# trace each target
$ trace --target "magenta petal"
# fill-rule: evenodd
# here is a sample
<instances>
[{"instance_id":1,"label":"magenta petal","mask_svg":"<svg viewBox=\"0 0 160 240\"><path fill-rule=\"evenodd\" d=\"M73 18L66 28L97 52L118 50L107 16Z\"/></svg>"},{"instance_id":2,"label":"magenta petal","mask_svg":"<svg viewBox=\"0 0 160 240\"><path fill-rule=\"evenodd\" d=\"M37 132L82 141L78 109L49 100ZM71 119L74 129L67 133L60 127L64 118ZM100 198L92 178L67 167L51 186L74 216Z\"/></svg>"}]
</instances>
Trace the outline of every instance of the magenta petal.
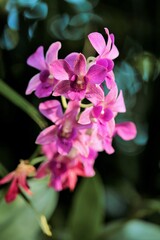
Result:
<instances>
[{"instance_id":1,"label":"magenta petal","mask_svg":"<svg viewBox=\"0 0 160 240\"><path fill-rule=\"evenodd\" d=\"M107 72L111 71L112 70L114 66L114 62L110 59L108 59L104 58L106 59L101 59L97 60L96 64L100 65L106 68Z\"/></svg>"},{"instance_id":2,"label":"magenta petal","mask_svg":"<svg viewBox=\"0 0 160 240\"><path fill-rule=\"evenodd\" d=\"M112 46L110 51L107 55L107 58L114 59L118 57L119 53L118 49L117 48L114 43L114 36L112 33L110 36L112 42Z\"/></svg>"},{"instance_id":3,"label":"magenta petal","mask_svg":"<svg viewBox=\"0 0 160 240\"><path fill-rule=\"evenodd\" d=\"M18 186L18 179L16 178L14 178L12 182L6 195L5 194L5 199L7 203L14 201L19 191Z\"/></svg>"},{"instance_id":4,"label":"magenta petal","mask_svg":"<svg viewBox=\"0 0 160 240\"><path fill-rule=\"evenodd\" d=\"M96 105L101 101L103 101L104 97L104 93L101 87L99 86L97 86L93 84L88 84L86 94L86 98L90 101L95 105Z\"/></svg>"},{"instance_id":5,"label":"magenta petal","mask_svg":"<svg viewBox=\"0 0 160 240\"><path fill-rule=\"evenodd\" d=\"M101 116L101 120L104 124L109 121L113 118L113 114L111 110L107 108L107 109L104 110L104 114L102 115Z\"/></svg>"},{"instance_id":6,"label":"magenta petal","mask_svg":"<svg viewBox=\"0 0 160 240\"><path fill-rule=\"evenodd\" d=\"M57 127L53 125L47 128L42 131L41 131L36 140L36 144L42 144L40 145L47 144L48 144L56 140L56 129Z\"/></svg>"},{"instance_id":7,"label":"magenta petal","mask_svg":"<svg viewBox=\"0 0 160 240\"><path fill-rule=\"evenodd\" d=\"M57 60L58 56L58 52L61 47L61 43L60 42L56 42L52 44L51 45L48 50L46 54L46 60L47 64L51 64L53 61Z\"/></svg>"},{"instance_id":8,"label":"magenta petal","mask_svg":"<svg viewBox=\"0 0 160 240\"><path fill-rule=\"evenodd\" d=\"M41 83L37 88L35 92L35 95L39 98L47 97L51 95L53 91L53 86L52 85L48 86L47 84L47 87L45 83Z\"/></svg>"},{"instance_id":9,"label":"magenta petal","mask_svg":"<svg viewBox=\"0 0 160 240\"><path fill-rule=\"evenodd\" d=\"M27 64L39 70L45 70L46 68L46 66L44 56L44 51L42 46L40 46L27 60Z\"/></svg>"},{"instance_id":10,"label":"magenta petal","mask_svg":"<svg viewBox=\"0 0 160 240\"><path fill-rule=\"evenodd\" d=\"M92 113L93 117L98 118L100 115L102 110L102 106L97 106L93 107Z\"/></svg>"},{"instance_id":11,"label":"magenta petal","mask_svg":"<svg viewBox=\"0 0 160 240\"><path fill-rule=\"evenodd\" d=\"M37 87L41 84L40 77L39 79L40 74L37 74L33 77L32 77L28 84L25 94L28 95L30 94L37 89Z\"/></svg>"},{"instance_id":12,"label":"magenta petal","mask_svg":"<svg viewBox=\"0 0 160 240\"><path fill-rule=\"evenodd\" d=\"M60 140L58 140L57 145L58 148L58 152L62 155L67 155L71 149L72 147L72 142L68 141L67 143L66 141L64 142Z\"/></svg>"},{"instance_id":13,"label":"magenta petal","mask_svg":"<svg viewBox=\"0 0 160 240\"><path fill-rule=\"evenodd\" d=\"M14 176L15 172L13 170L12 172L8 174L0 180L0 185L3 184L7 183L7 182L11 181L11 180Z\"/></svg>"},{"instance_id":14,"label":"magenta petal","mask_svg":"<svg viewBox=\"0 0 160 240\"><path fill-rule=\"evenodd\" d=\"M86 72L86 60L83 54L79 54L75 60L74 71L74 73L78 76L85 76Z\"/></svg>"},{"instance_id":15,"label":"magenta petal","mask_svg":"<svg viewBox=\"0 0 160 240\"><path fill-rule=\"evenodd\" d=\"M58 119L63 117L63 113L61 105L59 101L57 100L49 100L43 103L40 103L39 108L39 109L42 114L53 122L56 122Z\"/></svg>"},{"instance_id":16,"label":"magenta petal","mask_svg":"<svg viewBox=\"0 0 160 240\"><path fill-rule=\"evenodd\" d=\"M88 79L90 83L95 84L101 84L105 79L107 71L106 70L103 66L98 65L95 65L91 66L86 76Z\"/></svg>"},{"instance_id":17,"label":"magenta petal","mask_svg":"<svg viewBox=\"0 0 160 240\"><path fill-rule=\"evenodd\" d=\"M58 60L54 61L52 65L50 66L52 66L52 70L55 78L58 80L69 80L70 76L73 75L73 74L68 63L64 60Z\"/></svg>"},{"instance_id":18,"label":"magenta petal","mask_svg":"<svg viewBox=\"0 0 160 240\"><path fill-rule=\"evenodd\" d=\"M116 124L116 126L115 133L121 137L122 139L127 141L130 140L134 139L136 137L137 131L135 124L132 122L122 122L124 123L120 123Z\"/></svg>"},{"instance_id":19,"label":"magenta petal","mask_svg":"<svg viewBox=\"0 0 160 240\"><path fill-rule=\"evenodd\" d=\"M75 52L72 53L68 55L67 55L65 59L70 66L73 71L75 64L75 62L76 60L79 55L79 53Z\"/></svg>"},{"instance_id":20,"label":"magenta petal","mask_svg":"<svg viewBox=\"0 0 160 240\"><path fill-rule=\"evenodd\" d=\"M91 43L93 47L98 53L99 54L101 55L103 52L105 48L106 44L104 39L102 35L103 34L101 34L97 32L94 32L88 35L89 40Z\"/></svg>"},{"instance_id":21,"label":"magenta petal","mask_svg":"<svg viewBox=\"0 0 160 240\"><path fill-rule=\"evenodd\" d=\"M53 93L53 96L59 96L64 95L62 96L68 97L68 93L70 90L70 81L68 80L64 81L60 81L56 86Z\"/></svg>"}]
</instances>

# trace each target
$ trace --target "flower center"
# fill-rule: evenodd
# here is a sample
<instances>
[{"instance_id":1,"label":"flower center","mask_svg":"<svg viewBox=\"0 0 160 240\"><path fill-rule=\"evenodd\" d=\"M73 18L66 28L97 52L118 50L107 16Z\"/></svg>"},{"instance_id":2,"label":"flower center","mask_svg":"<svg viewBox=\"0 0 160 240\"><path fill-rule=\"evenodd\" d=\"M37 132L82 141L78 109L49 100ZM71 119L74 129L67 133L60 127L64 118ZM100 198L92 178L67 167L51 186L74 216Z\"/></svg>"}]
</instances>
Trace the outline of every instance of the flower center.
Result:
<instances>
[{"instance_id":1,"label":"flower center","mask_svg":"<svg viewBox=\"0 0 160 240\"><path fill-rule=\"evenodd\" d=\"M72 80L70 84L71 87L74 91L78 92L86 89L86 84L87 86L85 78L83 77L85 76L76 76L75 80Z\"/></svg>"}]
</instances>

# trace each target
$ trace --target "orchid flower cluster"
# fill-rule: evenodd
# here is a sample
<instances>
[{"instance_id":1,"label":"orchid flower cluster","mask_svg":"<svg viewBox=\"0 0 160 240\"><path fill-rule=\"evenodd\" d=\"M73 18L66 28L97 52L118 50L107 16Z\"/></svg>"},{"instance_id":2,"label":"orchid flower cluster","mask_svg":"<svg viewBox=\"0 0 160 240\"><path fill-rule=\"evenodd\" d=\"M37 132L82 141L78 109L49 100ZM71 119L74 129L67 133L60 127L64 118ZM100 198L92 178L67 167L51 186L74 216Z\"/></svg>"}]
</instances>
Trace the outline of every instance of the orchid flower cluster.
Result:
<instances>
[{"instance_id":1,"label":"orchid flower cluster","mask_svg":"<svg viewBox=\"0 0 160 240\"><path fill-rule=\"evenodd\" d=\"M114 41L114 35L109 33L109 29L105 28L105 33L107 36L107 43L101 33L93 32L87 36L92 46L97 53L97 57L92 57L86 58L83 53L74 52L69 54L63 59L58 59L58 53L61 47L61 43L59 41L52 43L44 57L44 48L41 46L28 58L27 64L39 70L39 73L32 77L28 84L26 91L27 96L33 92L39 98L43 98L53 96L53 99L42 102L39 106L39 111L53 123L50 126L41 131L36 140L36 144L41 145L42 152L46 157L47 160L42 163L37 170L36 178L40 178L50 174L50 181L49 185L57 191L60 191L66 188L73 190L77 182L78 176L87 177L91 177L95 175L94 164L99 152L106 151L107 154L111 154L115 151L112 145L113 137L119 135L124 141L132 140L136 135L136 125L132 122L128 122L116 123L116 116L120 113L124 113L126 110L122 90L119 91L114 76L114 59L118 57L119 53Z\"/></svg>"}]
</instances>

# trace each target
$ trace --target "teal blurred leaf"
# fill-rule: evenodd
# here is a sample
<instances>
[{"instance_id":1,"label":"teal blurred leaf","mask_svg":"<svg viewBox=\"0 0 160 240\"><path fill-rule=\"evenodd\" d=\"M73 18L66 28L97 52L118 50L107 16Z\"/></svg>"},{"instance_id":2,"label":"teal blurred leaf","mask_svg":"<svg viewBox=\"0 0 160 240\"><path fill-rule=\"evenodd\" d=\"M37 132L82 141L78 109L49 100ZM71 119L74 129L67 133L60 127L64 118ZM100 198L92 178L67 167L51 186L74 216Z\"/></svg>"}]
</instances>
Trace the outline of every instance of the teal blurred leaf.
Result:
<instances>
[{"instance_id":1,"label":"teal blurred leaf","mask_svg":"<svg viewBox=\"0 0 160 240\"><path fill-rule=\"evenodd\" d=\"M18 20L19 15L18 17L18 12L16 8L12 8L9 12L8 19L8 26L13 30L18 30L19 28L19 18Z\"/></svg>"},{"instance_id":2,"label":"teal blurred leaf","mask_svg":"<svg viewBox=\"0 0 160 240\"><path fill-rule=\"evenodd\" d=\"M68 230L71 235L73 240L93 240L99 232L104 215L104 190L103 185L100 178L97 173L95 177L88 179L83 179L79 187L75 193L75 195L73 201L73 206L72 206L67 224Z\"/></svg>"},{"instance_id":3,"label":"teal blurred leaf","mask_svg":"<svg viewBox=\"0 0 160 240\"><path fill-rule=\"evenodd\" d=\"M4 197L0 202L0 230L1 228L0 235L0 239L6 240L10 239L15 240L37 240L40 238L37 238L38 234L41 230L40 227L39 218L41 214L45 215L48 219L50 217L56 207L57 203L58 197L57 193L47 186L48 180L47 178L39 180L33 179L29 181L29 184L33 193L33 196L29 198L35 210L35 212L24 199L24 198L19 195L14 202L8 204L4 201Z\"/></svg>"},{"instance_id":4,"label":"teal blurred leaf","mask_svg":"<svg viewBox=\"0 0 160 240\"><path fill-rule=\"evenodd\" d=\"M44 19L47 15L48 11L48 7L47 4L43 3L38 3L40 4L37 4L34 8L28 9L25 11L24 12L24 16L29 19Z\"/></svg>"},{"instance_id":5,"label":"teal blurred leaf","mask_svg":"<svg viewBox=\"0 0 160 240\"><path fill-rule=\"evenodd\" d=\"M5 49L10 50L14 49L17 45L19 40L18 32L7 27L4 30L2 37L0 40L0 46Z\"/></svg>"},{"instance_id":6,"label":"teal blurred leaf","mask_svg":"<svg viewBox=\"0 0 160 240\"><path fill-rule=\"evenodd\" d=\"M98 240L121 240L119 239L128 240L159 240L160 238L160 228L158 225L154 224L139 220L131 220L127 222L119 221L118 221L107 226L106 227L101 234L97 239Z\"/></svg>"},{"instance_id":7,"label":"teal blurred leaf","mask_svg":"<svg viewBox=\"0 0 160 240\"><path fill-rule=\"evenodd\" d=\"M142 53L135 55L133 59L133 63L135 66L135 67L139 73L144 82L147 82L151 80L155 80L156 79L160 72L160 65L159 61L152 53L148 52L142 52Z\"/></svg>"}]
</instances>

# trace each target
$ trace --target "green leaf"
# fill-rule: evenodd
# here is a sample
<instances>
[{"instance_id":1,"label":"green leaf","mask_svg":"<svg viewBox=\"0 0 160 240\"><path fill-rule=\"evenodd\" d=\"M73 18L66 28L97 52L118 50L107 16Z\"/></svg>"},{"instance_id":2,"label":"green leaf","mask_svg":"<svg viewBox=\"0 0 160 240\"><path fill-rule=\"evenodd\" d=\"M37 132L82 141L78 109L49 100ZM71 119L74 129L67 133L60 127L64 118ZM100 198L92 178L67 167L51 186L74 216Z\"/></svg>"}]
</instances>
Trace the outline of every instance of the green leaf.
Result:
<instances>
[{"instance_id":1,"label":"green leaf","mask_svg":"<svg viewBox=\"0 0 160 240\"><path fill-rule=\"evenodd\" d=\"M104 214L104 192L103 185L99 176L97 174L95 177L87 179L83 179L79 187L75 193L75 195L73 201L73 205L71 209L70 214L67 225L69 232L74 240L91 240L95 239L96 236L100 229Z\"/></svg>"},{"instance_id":2,"label":"green leaf","mask_svg":"<svg viewBox=\"0 0 160 240\"><path fill-rule=\"evenodd\" d=\"M101 236L98 236L97 240L121 240L119 239L128 240L159 240L160 238L160 228L158 225L150 223L140 220L131 220L126 223L122 221L116 221L108 226L105 227L107 228L103 230L103 233L101 233Z\"/></svg>"},{"instance_id":3,"label":"green leaf","mask_svg":"<svg viewBox=\"0 0 160 240\"><path fill-rule=\"evenodd\" d=\"M9 100L14 104L17 106L30 116L37 124L41 129L45 128L47 125L46 121L44 120L35 107L31 104L24 98L20 95L14 90L4 82L0 79L0 94L5 97Z\"/></svg>"},{"instance_id":4,"label":"green leaf","mask_svg":"<svg viewBox=\"0 0 160 240\"><path fill-rule=\"evenodd\" d=\"M36 179L29 180L29 184L33 193L33 195L30 199L32 207L25 201L23 197L19 195L14 202L8 204L4 201L4 197L0 202L0 230L1 228L0 235L0 239L7 240L11 239L14 240L39 240L38 235L41 230L40 225L40 219L41 215L45 215L47 219L50 217L56 207L58 198L57 194L52 188L48 188L47 184L48 180L47 178L38 180Z\"/></svg>"}]
</instances>

